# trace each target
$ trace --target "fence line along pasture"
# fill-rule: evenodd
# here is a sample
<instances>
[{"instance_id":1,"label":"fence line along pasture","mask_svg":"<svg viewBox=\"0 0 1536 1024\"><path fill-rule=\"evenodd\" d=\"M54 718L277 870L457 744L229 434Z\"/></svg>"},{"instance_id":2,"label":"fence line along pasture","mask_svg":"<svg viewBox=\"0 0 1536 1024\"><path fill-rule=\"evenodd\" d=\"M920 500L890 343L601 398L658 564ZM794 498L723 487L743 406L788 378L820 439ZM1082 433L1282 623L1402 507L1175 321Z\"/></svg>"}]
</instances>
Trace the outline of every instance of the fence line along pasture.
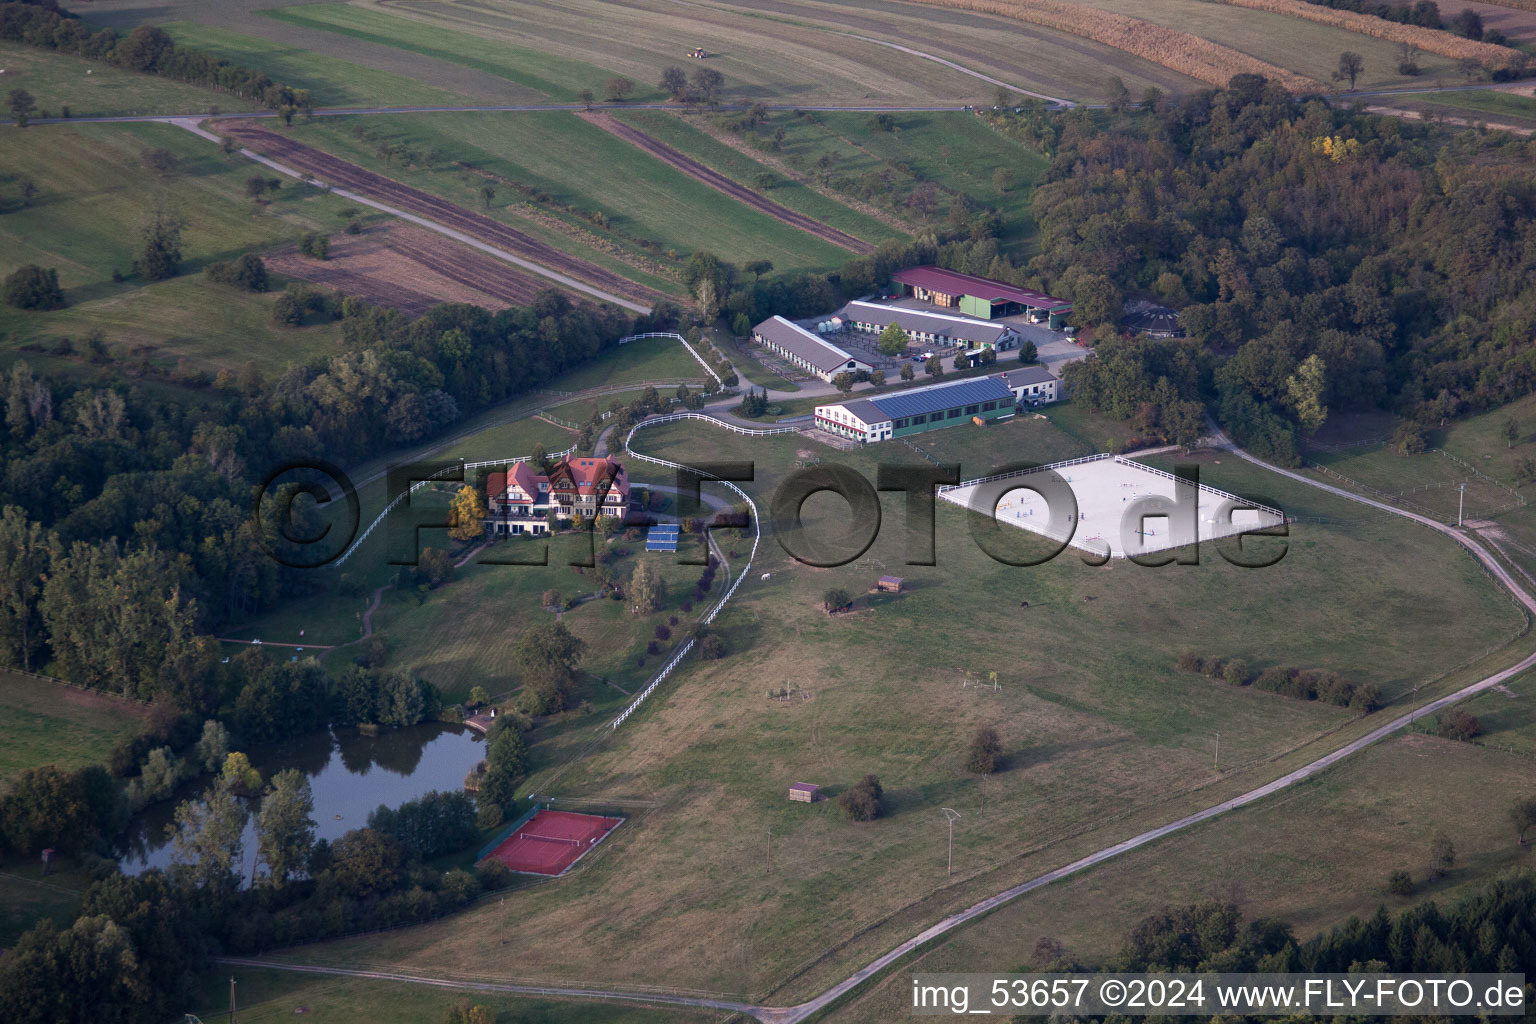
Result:
<instances>
[{"instance_id":1,"label":"fence line along pasture","mask_svg":"<svg viewBox=\"0 0 1536 1024\"><path fill-rule=\"evenodd\" d=\"M740 427L700 413L685 412L643 420L632 427L625 439L625 447L631 456L653 464L675 469L691 469L678 463L637 452L630 446L634 435L643 428L683 420L704 420L738 433L755 435L795 433L794 428L753 429ZM736 575L721 598L700 618L701 625L708 626L714 622L719 613L734 595L741 582L748 576L761 539L761 528L756 504L746 492L731 482L714 479L739 495L749 508L754 530L752 545L742 569ZM672 672L695 645L696 637L688 640L635 698L610 724L609 731L615 731Z\"/></svg>"},{"instance_id":2,"label":"fence line along pasture","mask_svg":"<svg viewBox=\"0 0 1536 1024\"><path fill-rule=\"evenodd\" d=\"M638 340L653 338L671 338L680 343L706 371L718 386L724 387L722 379L695 348L680 334L673 332L645 332L639 334L627 336L619 340L618 344L623 345Z\"/></svg>"}]
</instances>

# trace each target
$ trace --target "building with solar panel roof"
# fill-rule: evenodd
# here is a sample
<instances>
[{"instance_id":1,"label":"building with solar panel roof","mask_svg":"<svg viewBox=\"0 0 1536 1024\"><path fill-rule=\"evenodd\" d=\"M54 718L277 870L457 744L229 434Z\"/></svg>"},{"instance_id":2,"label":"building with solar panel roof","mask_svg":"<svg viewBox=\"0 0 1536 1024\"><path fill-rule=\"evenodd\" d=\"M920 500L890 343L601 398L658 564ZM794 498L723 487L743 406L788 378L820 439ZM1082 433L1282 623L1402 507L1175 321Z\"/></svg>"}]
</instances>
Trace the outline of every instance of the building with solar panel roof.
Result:
<instances>
[{"instance_id":1,"label":"building with solar panel roof","mask_svg":"<svg viewBox=\"0 0 1536 1024\"><path fill-rule=\"evenodd\" d=\"M839 436L866 443L962 424L981 423L1012 417L1016 411L1016 395L999 376L988 376L925 386L876 397L817 407L814 414L817 427Z\"/></svg>"}]
</instances>

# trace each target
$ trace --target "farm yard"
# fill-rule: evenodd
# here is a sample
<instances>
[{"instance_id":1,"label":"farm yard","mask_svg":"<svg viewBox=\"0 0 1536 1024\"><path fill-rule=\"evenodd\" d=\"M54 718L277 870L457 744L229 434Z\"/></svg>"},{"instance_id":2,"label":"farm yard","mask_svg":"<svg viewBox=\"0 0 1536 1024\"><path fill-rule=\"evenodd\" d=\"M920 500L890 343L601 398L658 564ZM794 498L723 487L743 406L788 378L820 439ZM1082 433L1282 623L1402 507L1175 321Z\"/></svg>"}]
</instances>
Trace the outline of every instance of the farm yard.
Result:
<instances>
[{"instance_id":1,"label":"farm yard","mask_svg":"<svg viewBox=\"0 0 1536 1024\"><path fill-rule=\"evenodd\" d=\"M643 791L657 803L640 828L614 833L608 856L562 882L509 896L508 911L519 918L517 978L636 986L661 973L675 986L792 1002L918 922L1103 843L1103 828L1118 834L1249 784L1365 728L1349 711L1210 680L1174 667L1181 649L1241 635L1241 648L1207 653L1248 659L1254 670L1274 664L1319 665L1380 686L1390 702L1423 684L1438 693L1481 666L1505 662L1522 620L1468 557L1404 524L1382 521L1339 527L1292 527L1289 555L1260 579L1213 559L1181 571L1177 591L1157 571L1124 564L1093 570L1071 557L1025 571L993 563L965 536L959 512L940 506L937 568L903 567L905 594L864 596L875 576L903 564L901 531L889 528L854 565L820 571L792 562L769 537L748 580L717 625L730 653L718 663L689 663L603 747L558 769L561 797L604 801ZM307 962L508 979L505 952L485 907L444 923L285 954ZM685 460L704 443L715 458L756 462L759 504L794 465L800 439L742 438L692 422L647 428L633 442L650 455ZM783 786L809 778L836 789L871 769L880 773L890 815L871 825L848 825L831 801L806 807L784 802ZM1225 458L1201 468L1211 484L1240 493L1258 490L1305 514L1337 514L1346 503ZM1006 741L1008 767L990 780L983 816L976 783L960 765L965 737L981 722L995 724ZM962 809L968 825L956 834L956 862L968 865L954 885L945 887L943 840L927 813L940 803ZM808 524L841 530L842 502L818 495L804 505ZM821 594L836 585L856 596L852 614L827 616ZM1406 610L1428 642L1411 652L1392 645ZM1037 936L1020 934L993 949L1009 963L1021 961ZM951 642L894 646L891 637L941 628ZM961 676L998 671L1002 689L961 689ZM771 702L762 693L787 685L806 693L799 702ZM857 451L838 460L872 474L872 456ZM762 836L773 830L773 872L763 868ZM1415 565L1382 556L1413 542ZM1212 765L1211 736L1222 732L1220 770ZM1398 593L1390 609L1366 594ZM1015 641L1021 627L1034 639L1025 650Z\"/></svg>"}]
</instances>

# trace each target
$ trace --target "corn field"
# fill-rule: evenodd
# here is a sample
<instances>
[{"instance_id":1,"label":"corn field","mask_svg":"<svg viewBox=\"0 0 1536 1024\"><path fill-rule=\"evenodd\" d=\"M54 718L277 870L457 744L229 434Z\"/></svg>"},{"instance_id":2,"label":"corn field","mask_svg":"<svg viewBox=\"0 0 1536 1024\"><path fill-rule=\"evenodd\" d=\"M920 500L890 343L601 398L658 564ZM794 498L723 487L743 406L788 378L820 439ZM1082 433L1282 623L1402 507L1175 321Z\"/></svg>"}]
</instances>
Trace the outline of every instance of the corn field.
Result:
<instances>
[{"instance_id":1,"label":"corn field","mask_svg":"<svg viewBox=\"0 0 1536 1024\"><path fill-rule=\"evenodd\" d=\"M1261 75L1282 84L1289 91L1299 93L1319 91L1325 88L1317 81L1220 44L1193 35L1133 17L1053 0L918 0L930 6L959 9L1014 18L1085 37L1142 58L1195 79L1224 87L1234 75L1245 73Z\"/></svg>"},{"instance_id":2,"label":"corn field","mask_svg":"<svg viewBox=\"0 0 1536 1024\"><path fill-rule=\"evenodd\" d=\"M1301 0L1219 0L1230 5L1296 17L1399 43L1406 43L1427 52L1458 59L1473 59L1489 69L1511 66L1523 59L1519 52L1506 47L1471 40L1445 31L1398 23L1355 12L1324 7ZM1518 0L1530 10L1536 10L1536 0ZM1510 0L1499 0L1509 6L1517 6Z\"/></svg>"}]
</instances>

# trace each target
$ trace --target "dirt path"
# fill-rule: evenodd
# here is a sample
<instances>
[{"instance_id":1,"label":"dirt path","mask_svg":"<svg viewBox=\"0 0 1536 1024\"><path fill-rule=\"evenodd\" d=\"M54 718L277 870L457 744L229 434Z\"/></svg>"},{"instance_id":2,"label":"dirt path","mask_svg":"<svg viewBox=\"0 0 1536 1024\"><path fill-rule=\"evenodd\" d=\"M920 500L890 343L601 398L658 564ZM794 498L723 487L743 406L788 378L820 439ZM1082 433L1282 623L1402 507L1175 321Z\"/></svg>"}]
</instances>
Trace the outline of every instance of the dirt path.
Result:
<instances>
[{"instance_id":1,"label":"dirt path","mask_svg":"<svg viewBox=\"0 0 1536 1024\"><path fill-rule=\"evenodd\" d=\"M800 229L823 240L860 254L873 253L875 246L805 215L789 209L764 197L636 128L619 121L607 112L582 112L578 116L649 153L678 170L720 192L781 222Z\"/></svg>"},{"instance_id":2,"label":"dirt path","mask_svg":"<svg viewBox=\"0 0 1536 1024\"><path fill-rule=\"evenodd\" d=\"M648 306L664 296L659 292L637 284L620 275L573 256L491 218L376 173L275 132L244 121L221 124L219 128L255 152L324 181L429 220L590 285Z\"/></svg>"},{"instance_id":3,"label":"dirt path","mask_svg":"<svg viewBox=\"0 0 1536 1024\"><path fill-rule=\"evenodd\" d=\"M1365 108L1368 113L1394 116L1410 120L1434 120L1439 123L1467 127L1480 124L1490 130L1506 131L1518 135L1531 136L1536 129L1500 123L1483 119L1474 120L1458 116L1427 116L1423 111L1380 105L1372 105Z\"/></svg>"}]
</instances>

